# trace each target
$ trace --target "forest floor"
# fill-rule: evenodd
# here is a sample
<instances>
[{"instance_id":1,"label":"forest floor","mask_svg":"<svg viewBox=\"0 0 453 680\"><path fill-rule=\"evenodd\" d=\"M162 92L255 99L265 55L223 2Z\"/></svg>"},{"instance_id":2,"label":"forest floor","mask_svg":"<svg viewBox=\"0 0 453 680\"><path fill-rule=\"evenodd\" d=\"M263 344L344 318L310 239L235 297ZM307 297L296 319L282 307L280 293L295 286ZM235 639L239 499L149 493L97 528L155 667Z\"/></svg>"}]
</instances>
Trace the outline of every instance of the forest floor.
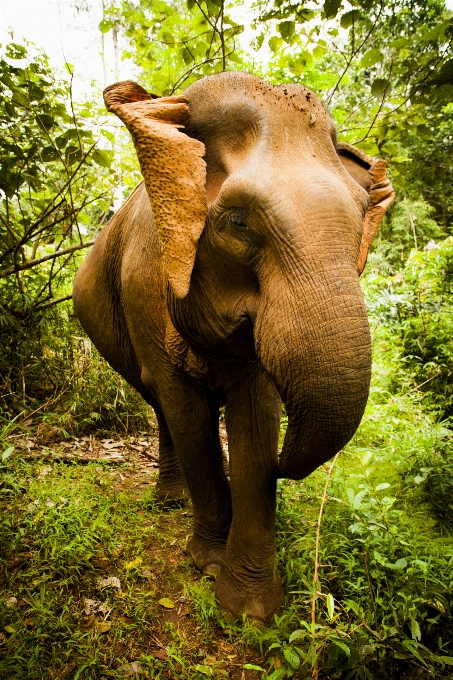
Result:
<instances>
[{"instance_id":1,"label":"forest floor","mask_svg":"<svg viewBox=\"0 0 453 680\"><path fill-rule=\"evenodd\" d=\"M212 584L193 568L185 550L192 524L191 504L165 511L154 502L153 490L158 476L158 446L156 437L131 437L118 440L89 437L42 446L31 436L18 438L15 444L22 461L10 483L21 486L23 494L13 502L6 502L0 510L11 517L9 548L0 579L3 623L0 644L6 654L0 676L9 680L32 677L59 680L83 677L158 677L163 680L179 677L222 677L240 680L259 677L257 671L243 668L245 664L263 665L263 656L235 639L235 627L227 623L212 625L211 619L215 605Z\"/></svg>"},{"instance_id":2,"label":"forest floor","mask_svg":"<svg viewBox=\"0 0 453 680\"><path fill-rule=\"evenodd\" d=\"M380 388L373 390L362 426L343 453L302 481L279 480L277 491L277 566L286 594L285 605L267 628L246 620L228 621L216 601L212 582L195 570L184 549L192 530L192 505L164 510L156 501L155 487L158 476L157 433L155 428L138 436L68 437L63 441L50 441L37 426L34 432L28 422L0 437L2 452L0 464L0 676L6 680L103 680L128 678L150 678L162 680L251 679L386 680L452 678L453 654L453 506L451 502L453 433L421 410L421 396L411 388L400 395L387 397Z\"/></svg>"}]
</instances>

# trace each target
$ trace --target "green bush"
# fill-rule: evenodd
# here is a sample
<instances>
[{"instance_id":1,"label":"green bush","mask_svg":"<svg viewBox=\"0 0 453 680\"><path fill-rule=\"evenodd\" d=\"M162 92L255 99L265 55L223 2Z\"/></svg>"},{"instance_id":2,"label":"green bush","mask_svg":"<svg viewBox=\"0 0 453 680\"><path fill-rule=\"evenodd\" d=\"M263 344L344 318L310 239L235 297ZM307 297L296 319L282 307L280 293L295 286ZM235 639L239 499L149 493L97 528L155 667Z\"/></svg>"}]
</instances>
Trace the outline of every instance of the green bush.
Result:
<instances>
[{"instance_id":1,"label":"green bush","mask_svg":"<svg viewBox=\"0 0 453 680\"><path fill-rule=\"evenodd\" d=\"M453 342L451 330L453 315L453 236L438 243L432 241L422 250L412 250L402 270L395 276L385 277L372 273L367 277L365 294L369 308L378 325L385 325L391 334L393 344L397 347L406 370L405 375L414 385L419 385L429 397L430 405L438 409L439 417L447 418L453 415Z\"/></svg>"}]
</instances>

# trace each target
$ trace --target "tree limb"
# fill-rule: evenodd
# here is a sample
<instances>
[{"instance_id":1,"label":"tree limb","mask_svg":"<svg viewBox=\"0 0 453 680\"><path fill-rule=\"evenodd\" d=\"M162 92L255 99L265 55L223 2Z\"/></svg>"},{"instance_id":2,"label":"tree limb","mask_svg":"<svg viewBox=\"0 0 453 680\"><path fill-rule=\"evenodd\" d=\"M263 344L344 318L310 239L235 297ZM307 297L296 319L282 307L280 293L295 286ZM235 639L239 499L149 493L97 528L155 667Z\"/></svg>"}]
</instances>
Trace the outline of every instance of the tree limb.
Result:
<instances>
[{"instance_id":1,"label":"tree limb","mask_svg":"<svg viewBox=\"0 0 453 680\"><path fill-rule=\"evenodd\" d=\"M70 294L65 296L58 298L53 299L45 303L40 304L33 308L33 312L38 311L40 311L61 303L62 302L72 299L72 294Z\"/></svg>"},{"instance_id":2,"label":"tree limb","mask_svg":"<svg viewBox=\"0 0 453 680\"><path fill-rule=\"evenodd\" d=\"M92 240L84 243L72 246L62 250L55 251L55 252L36 259L13 265L0 271L0 278L3 278L20 271L32 268L46 261L54 259L76 251L82 249L92 246L96 241Z\"/></svg>"}]
</instances>

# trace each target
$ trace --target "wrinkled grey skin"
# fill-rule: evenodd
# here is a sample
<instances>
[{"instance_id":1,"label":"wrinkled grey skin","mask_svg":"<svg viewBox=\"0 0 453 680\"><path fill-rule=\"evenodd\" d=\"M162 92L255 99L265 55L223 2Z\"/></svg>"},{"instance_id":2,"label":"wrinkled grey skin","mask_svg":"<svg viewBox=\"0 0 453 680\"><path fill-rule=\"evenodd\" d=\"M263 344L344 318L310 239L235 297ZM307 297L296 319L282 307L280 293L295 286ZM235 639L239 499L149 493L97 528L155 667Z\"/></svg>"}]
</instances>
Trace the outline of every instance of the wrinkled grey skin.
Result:
<instances>
[{"instance_id":1,"label":"wrinkled grey skin","mask_svg":"<svg viewBox=\"0 0 453 680\"><path fill-rule=\"evenodd\" d=\"M155 408L160 428L160 495L178 498L185 481L194 505L194 532L187 549L198 569L217 574L216 591L220 604L236 616L244 613L265 621L284 602L280 579L274 575L276 483L278 477L302 479L338 452L353 435L363 414L369 388L371 360L369 325L356 269L368 193L357 181L366 172L358 161L356 179L350 158L347 171L336 149L334 124L318 98L300 85L272 87L242 73L222 73L194 83L184 93L189 102L191 120L183 132L202 141L206 146L208 219L198 245L188 295L178 300L168 284L149 199L141 184L101 234L77 276L74 291L75 313L105 359ZM230 455L230 480L224 475L218 429L219 407L224 403ZM290 419L283 448L278 460L278 441L282 400Z\"/></svg>"}]
</instances>

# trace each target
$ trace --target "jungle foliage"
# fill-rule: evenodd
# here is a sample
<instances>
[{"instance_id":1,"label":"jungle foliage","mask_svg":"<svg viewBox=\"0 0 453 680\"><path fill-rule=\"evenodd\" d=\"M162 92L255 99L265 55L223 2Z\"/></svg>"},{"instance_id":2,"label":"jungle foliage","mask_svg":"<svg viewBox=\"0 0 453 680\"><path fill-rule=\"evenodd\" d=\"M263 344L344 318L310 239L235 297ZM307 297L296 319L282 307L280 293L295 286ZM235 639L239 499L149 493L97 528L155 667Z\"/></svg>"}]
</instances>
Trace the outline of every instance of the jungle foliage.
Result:
<instances>
[{"instance_id":1,"label":"jungle foliage","mask_svg":"<svg viewBox=\"0 0 453 680\"><path fill-rule=\"evenodd\" d=\"M208 583L192 584L189 567L178 586L190 602L208 648L222 629L236 649L254 649L257 657L242 670L266 678L448 678L452 671L453 543L453 427L453 341L451 332L453 313L453 15L440 0L331 0L303 3L280 0L257 0L252 9L225 0L105 0L100 33L119 35L128 43L121 58L133 60L143 86L161 95L177 93L199 77L221 70L246 70L275 83L291 81L309 86L327 102L338 127L338 138L386 159L397 197L377 236L362 280L373 338L374 367L371 395L362 425L344 453L302 482L279 485L278 556L287 596L286 609L263 631L249 622L225 622ZM69 297L74 274L88 245L112 213L114 199L126 195L138 180L137 164L127 138L96 101L76 102L72 98L71 71L56 75L44 55L30 46L10 44L0 62L0 148L0 342L2 478L0 502L4 554L24 549L30 556L30 569L8 572L18 596L27 598L36 631L2 600L0 615L7 634L0 638L10 653L0 665L5 677L40 678L39 668L74 662L76 678L122 677L111 651L124 636L137 637L137 656L149 677L200 679L223 673L221 663L209 665L170 627L167 661L151 659L140 641L151 635L153 619L137 573L126 565L146 557L148 524L160 521L152 501L116 495L105 470L66 472L62 463L47 472L24 458L15 440L30 435L42 447L83 434L128 435L151 428L150 413L138 396L99 357L74 318ZM129 583L128 594L111 601L114 621L103 642L80 629L81 592L89 598L95 560L118 557L112 530L133 522L135 535L121 536L128 563L117 562ZM245 45L243 34L249 23L256 30L250 46ZM80 501L62 490L70 484ZM120 663L131 661L124 646ZM96 485L103 487L103 498L97 498ZM88 578L79 593L81 574Z\"/></svg>"}]
</instances>

